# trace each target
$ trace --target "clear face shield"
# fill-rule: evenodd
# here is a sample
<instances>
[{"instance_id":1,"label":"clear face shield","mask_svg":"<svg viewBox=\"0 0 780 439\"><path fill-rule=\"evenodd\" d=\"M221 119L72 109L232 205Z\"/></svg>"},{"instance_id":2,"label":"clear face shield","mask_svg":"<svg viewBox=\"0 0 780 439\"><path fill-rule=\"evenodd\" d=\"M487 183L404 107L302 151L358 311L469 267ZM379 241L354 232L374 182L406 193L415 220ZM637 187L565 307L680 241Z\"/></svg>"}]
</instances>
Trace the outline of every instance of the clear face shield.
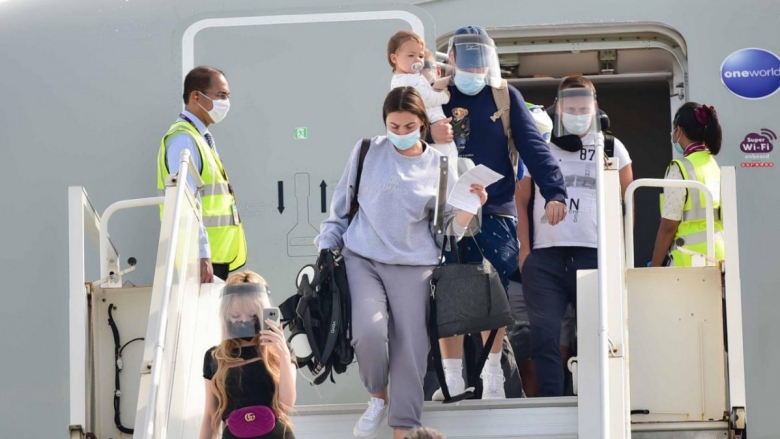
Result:
<instances>
[{"instance_id":1,"label":"clear face shield","mask_svg":"<svg viewBox=\"0 0 780 439\"><path fill-rule=\"evenodd\" d=\"M590 134L601 133L601 127L597 102L595 92L588 88L572 88L560 91L557 98L555 116L556 119L554 137L562 137L566 135L584 136Z\"/></svg>"},{"instance_id":2,"label":"clear face shield","mask_svg":"<svg viewBox=\"0 0 780 439\"><path fill-rule=\"evenodd\" d=\"M253 341L261 330L265 329L265 319L279 320L279 310L271 307L270 295L266 286L259 283L240 283L226 285L223 289L220 304L220 314L223 340L236 340ZM271 316L275 311L276 317Z\"/></svg>"},{"instance_id":3,"label":"clear face shield","mask_svg":"<svg viewBox=\"0 0 780 439\"><path fill-rule=\"evenodd\" d=\"M437 63L433 61L426 59L421 65L421 69L420 73L424 76L429 83L433 84L439 77L437 71Z\"/></svg>"},{"instance_id":4,"label":"clear face shield","mask_svg":"<svg viewBox=\"0 0 780 439\"><path fill-rule=\"evenodd\" d=\"M448 54L451 64L455 69L452 73L453 81L460 91L468 95L474 95L478 93L486 86L496 86L500 85L501 75L499 61L493 40L485 35L479 34L461 34L452 36L449 42Z\"/></svg>"}]
</instances>

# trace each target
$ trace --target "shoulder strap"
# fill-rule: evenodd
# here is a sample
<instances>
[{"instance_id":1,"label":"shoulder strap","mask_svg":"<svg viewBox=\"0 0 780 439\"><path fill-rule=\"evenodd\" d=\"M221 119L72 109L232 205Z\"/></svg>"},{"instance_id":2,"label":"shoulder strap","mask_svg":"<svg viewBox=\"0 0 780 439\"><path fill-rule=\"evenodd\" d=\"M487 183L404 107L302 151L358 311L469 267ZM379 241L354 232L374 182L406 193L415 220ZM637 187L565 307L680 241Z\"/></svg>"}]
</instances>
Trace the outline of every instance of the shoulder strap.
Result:
<instances>
[{"instance_id":1,"label":"shoulder strap","mask_svg":"<svg viewBox=\"0 0 780 439\"><path fill-rule=\"evenodd\" d=\"M448 178L449 160L448 156L442 155L440 158L438 184L438 190L434 218L434 230L436 234L443 234L444 230L444 211L446 207L447 188ZM443 248L447 246L444 244Z\"/></svg>"},{"instance_id":2,"label":"shoulder strap","mask_svg":"<svg viewBox=\"0 0 780 439\"><path fill-rule=\"evenodd\" d=\"M368 152L370 146L371 140L369 139L363 139L360 152L357 171L355 187L355 199L358 195L361 178L364 162Z\"/></svg>"},{"instance_id":3,"label":"shoulder strap","mask_svg":"<svg viewBox=\"0 0 780 439\"><path fill-rule=\"evenodd\" d=\"M350 224L352 220L357 213L359 208L358 197L359 189L362 173L364 162L371 144L371 139L364 138L362 142L358 160L358 164L356 178L354 195L351 202L350 211L348 217Z\"/></svg>"},{"instance_id":4,"label":"shoulder strap","mask_svg":"<svg viewBox=\"0 0 780 439\"><path fill-rule=\"evenodd\" d=\"M497 110L491 117L491 121L496 122L500 117L507 140L508 153L514 169L515 180L517 178L517 174L519 162L519 155L514 142L511 126L510 109L510 96L507 81L503 78L499 87L491 87L491 89Z\"/></svg>"},{"instance_id":5,"label":"shoulder strap","mask_svg":"<svg viewBox=\"0 0 780 439\"><path fill-rule=\"evenodd\" d=\"M613 134L609 131L603 131L605 141L604 146L605 155L610 158L614 157L615 147L614 149L615 138Z\"/></svg>"},{"instance_id":6,"label":"shoulder strap","mask_svg":"<svg viewBox=\"0 0 780 439\"><path fill-rule=\"evenodd\" d=\"M534 233L534 216L536 188L535 182L532 177L530 180L530 189L531 193L526 212L525 213L528 218L529 240L529 245L531 249L533 249ZM518 211L518 216L522 213Z\"/></svg>"},{"instance_id":7,"label":"shoulder strap","mask_svg":"<svg viewBox=\"0 0 780 439\"><path fill-rule=\"evenodd\" d=\"M500 87L491 87L491 89L497 110L491 117L491 121L495 122L497 119L501 118L505 128L505 134L510 128L506 122L504 122L504 115L509 115L510 101L507 82L505 79L501 79Z\"/></svg>"}]
</instances>

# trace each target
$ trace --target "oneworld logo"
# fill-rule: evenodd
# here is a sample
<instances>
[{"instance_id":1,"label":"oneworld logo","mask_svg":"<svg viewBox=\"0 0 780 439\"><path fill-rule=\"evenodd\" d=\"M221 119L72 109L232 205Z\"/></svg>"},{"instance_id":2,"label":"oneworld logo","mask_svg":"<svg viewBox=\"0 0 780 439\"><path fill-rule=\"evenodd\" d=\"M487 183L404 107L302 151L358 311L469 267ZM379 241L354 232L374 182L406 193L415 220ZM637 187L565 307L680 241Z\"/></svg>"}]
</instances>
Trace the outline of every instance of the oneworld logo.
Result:
<instances>
[{"instance_id":1,"label":"oneworld logo","mask_svg":"<svg viewBox=\"0 0 780 439\"><path fill-rule=\"evenodd\" d=\"M749 48L734 52L725 59L721 67L721 78L724 85L733 93L745 99L760 99L768 97L780 90L780 57L773 53L763 49Z\"/></svg>"}]
</instances>

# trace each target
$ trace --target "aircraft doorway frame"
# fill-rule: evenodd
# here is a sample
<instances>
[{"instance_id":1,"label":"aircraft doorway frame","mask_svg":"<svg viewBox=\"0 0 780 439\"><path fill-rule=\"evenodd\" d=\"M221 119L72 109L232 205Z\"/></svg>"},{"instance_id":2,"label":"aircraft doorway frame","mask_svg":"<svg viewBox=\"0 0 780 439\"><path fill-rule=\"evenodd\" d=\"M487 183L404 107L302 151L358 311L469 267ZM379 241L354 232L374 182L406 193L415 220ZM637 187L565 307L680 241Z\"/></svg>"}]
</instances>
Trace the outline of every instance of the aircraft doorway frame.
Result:
<instances>
[{"instance_id":1,"label":"aircraft doorway frame","mask_svg":"<svg viewBox=\"0 0 780 439\"><path fill-rule=\"evenodd\" d=\"M489 35L497 42L497 54L529 54L576 53L587 51L639 49L661 49L670 53L676 61L672 66L670 89L671 112L670 121L678 108L685 103L689 88L688 75L688 48L681 33L662 23L652 22L638 22L636 23L607 23L503 27L486 29ZM595 78L610 81L637 81L657 79L664 73L650 72L596 76ZM448 40L454 34L454 30L437 37L436 46L440 56L446 51ZM552 78L529 78L527 79L511 79L513 83L550 81ZM512 44L501 44L510 40ZM595 76L585 75L591 79Z\"/></svg>"}]
</instances>

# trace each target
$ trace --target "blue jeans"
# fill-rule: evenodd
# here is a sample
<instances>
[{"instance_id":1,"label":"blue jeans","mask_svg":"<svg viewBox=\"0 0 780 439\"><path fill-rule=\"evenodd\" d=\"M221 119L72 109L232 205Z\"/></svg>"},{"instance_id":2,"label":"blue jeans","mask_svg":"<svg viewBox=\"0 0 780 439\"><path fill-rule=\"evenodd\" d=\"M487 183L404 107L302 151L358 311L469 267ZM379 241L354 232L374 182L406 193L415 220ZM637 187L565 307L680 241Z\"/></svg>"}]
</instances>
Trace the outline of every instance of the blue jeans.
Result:
<instances>
[{"instance_id":1,"label":"blue jeans","mask_svg":"<svg viewBox=\"0 0 780 439\"><path fill-rule=\"evenodd\" d=\"M569 303L576 304L576 292L577 270L592 269L597 268L597 252L596 248L576 247L551 247L553 248L534 249L526 259L522 268L523 291L529 315L531 330L531 352L534 363L539 397L564 396L564 378L560 346L562 321Z\"/></svg>"},{"instance_id":2,"label":"blue jeans","mask_svg":"<svg viewBox=\"0 0 780 439\"><path fill-rule=\"evenodd\" d=\"M519 250L519 243L517 239L517 220L511 217L496 215L483 215L480 230L473 238L466 236L459 243L459 247L466 245L467 262L478 263L482 261L482 254L490 262L499 275L504 288L508 293L509 281L508 277L518 268ZM447 262L451 261L451 254L447 253L444 258Z\"/></svg>"}]
</instances>

